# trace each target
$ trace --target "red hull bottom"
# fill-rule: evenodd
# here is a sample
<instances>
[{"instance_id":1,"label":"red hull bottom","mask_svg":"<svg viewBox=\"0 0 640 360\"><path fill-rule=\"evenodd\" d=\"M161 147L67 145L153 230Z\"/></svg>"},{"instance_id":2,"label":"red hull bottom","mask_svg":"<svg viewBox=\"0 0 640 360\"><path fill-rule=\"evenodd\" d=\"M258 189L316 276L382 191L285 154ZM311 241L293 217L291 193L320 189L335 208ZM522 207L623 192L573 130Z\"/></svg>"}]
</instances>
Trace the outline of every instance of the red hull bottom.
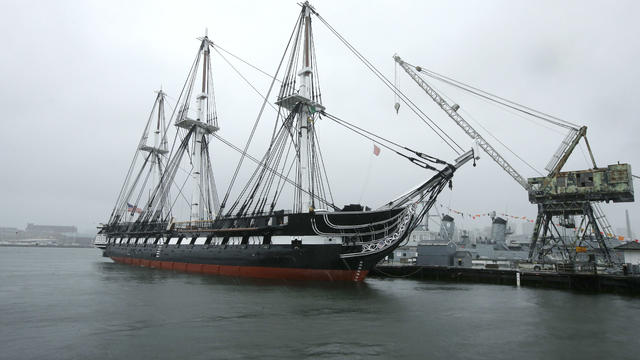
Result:
<instances>
[{"instance_id":1,"label":"red hull bottom","mask_svg":"<svg viewBox=\"0 0 640 360\"><path fill-rule=\"evenodd\" d=\"M151 260L122 257L111 257L115 262L130 265L169 270L227 276L272 279L301 280L340 281L362 282L369 271L361 270L363 271L308 269L246 266L213 265Z\"/></svg>"}]
</instances>

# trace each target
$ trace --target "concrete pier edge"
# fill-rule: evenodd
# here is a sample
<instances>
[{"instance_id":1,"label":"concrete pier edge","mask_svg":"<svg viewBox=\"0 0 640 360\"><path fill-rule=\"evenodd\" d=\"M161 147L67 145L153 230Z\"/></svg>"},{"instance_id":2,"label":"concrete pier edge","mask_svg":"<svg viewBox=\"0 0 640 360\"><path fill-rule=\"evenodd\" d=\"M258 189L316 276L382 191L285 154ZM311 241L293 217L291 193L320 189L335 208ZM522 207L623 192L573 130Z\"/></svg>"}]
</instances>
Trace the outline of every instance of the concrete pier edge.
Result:
<instances>
[{"instance_id":1,"label":"concrete pier edge","mask_svg":"<svg viewBox=\"0 0 640 360\"><path fill-rule=\"evenodd\" d=\"M534 287L573 290L578 291L596 293L612 293L632 295L640 295L640 276L630 276L584 273L563 273L543 271L526 271L510 269L481 269L439 266L391 266L379 265L370 272L369 276L384 278L405 278L457 282L482 283L517 286L517 273L520 273L520 287Z\"/></svg>"}]
</instances>

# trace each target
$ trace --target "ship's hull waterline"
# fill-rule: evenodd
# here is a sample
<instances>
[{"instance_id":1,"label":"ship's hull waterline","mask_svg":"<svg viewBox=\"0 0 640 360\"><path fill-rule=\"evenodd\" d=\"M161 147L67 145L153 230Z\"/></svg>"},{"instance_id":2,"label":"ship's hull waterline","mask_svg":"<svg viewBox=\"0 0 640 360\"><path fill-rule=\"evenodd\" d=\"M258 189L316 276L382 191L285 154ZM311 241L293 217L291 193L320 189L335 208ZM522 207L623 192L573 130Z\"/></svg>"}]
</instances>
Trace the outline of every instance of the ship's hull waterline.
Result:
<instances>
[{"instance_id":1,"label":"ship's hull waterline","mask_svg":"<svg viewBox=\"0 0 640 360\"><path fill-rule=\"evenodd\" d=\"M150 268L212 275L253 278L290 280L321 281L347 281L360 282L364 280L369 271L347 270L315 269L288 268L250 266L219 265L177 262L140 259L136 258L116 257L111 258L118 263Z\"/></svg>"},{"instance_id":2,"label":"ship's hull waterline","mask_svg":"<svg viewBox=\"0 0 640 360\"><path fill-rule=\"evenodd\" d=\"M298 280L346 281L359 282L364 280L370 269L395 248L394 246L376 254L344 259L339 256L344 248L341 244L322 245L175 245L113 244L106 247L103 254L118 263L158 269L227 276L275 279Z\"/></svg>"}]
</instances>

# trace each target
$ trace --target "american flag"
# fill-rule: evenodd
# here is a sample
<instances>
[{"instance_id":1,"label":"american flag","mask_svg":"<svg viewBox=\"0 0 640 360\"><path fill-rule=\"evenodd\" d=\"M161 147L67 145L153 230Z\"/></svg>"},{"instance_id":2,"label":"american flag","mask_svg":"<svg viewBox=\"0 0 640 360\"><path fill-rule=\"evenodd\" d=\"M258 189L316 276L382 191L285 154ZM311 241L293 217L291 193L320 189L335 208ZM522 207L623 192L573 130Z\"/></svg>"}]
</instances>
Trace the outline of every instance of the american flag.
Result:
<instances>
[{"instance_id":1,"label":"american flag","mask_svg":"<svg viewBox=\"0 0 640 360\"><path fill-rule=\"evenodd\" d=\"M130 212L142 213L142 209L140 208L138 208L133 205L129 203L127 203L129 213Z\"/></svg>"}]
</instances>

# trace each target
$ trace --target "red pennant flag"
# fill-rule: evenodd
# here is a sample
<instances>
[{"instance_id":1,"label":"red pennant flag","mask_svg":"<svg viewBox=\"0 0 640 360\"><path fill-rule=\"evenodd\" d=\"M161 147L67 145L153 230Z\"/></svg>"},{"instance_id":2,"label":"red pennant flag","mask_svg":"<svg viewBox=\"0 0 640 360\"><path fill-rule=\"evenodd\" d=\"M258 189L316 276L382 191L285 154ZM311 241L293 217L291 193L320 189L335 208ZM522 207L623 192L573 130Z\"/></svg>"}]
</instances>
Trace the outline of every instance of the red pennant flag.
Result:
<instances>
[{"instance_id":1,"label":"red pennant flag","mask_svg":"<svg viewBox=\"0 0 640 360\"><path fill-rule=\"evenodd\" d=\"M381 150L380 149L375 143L373 146L373 153L375 156L379 156Z\"/></svg>"}]
</instances>

